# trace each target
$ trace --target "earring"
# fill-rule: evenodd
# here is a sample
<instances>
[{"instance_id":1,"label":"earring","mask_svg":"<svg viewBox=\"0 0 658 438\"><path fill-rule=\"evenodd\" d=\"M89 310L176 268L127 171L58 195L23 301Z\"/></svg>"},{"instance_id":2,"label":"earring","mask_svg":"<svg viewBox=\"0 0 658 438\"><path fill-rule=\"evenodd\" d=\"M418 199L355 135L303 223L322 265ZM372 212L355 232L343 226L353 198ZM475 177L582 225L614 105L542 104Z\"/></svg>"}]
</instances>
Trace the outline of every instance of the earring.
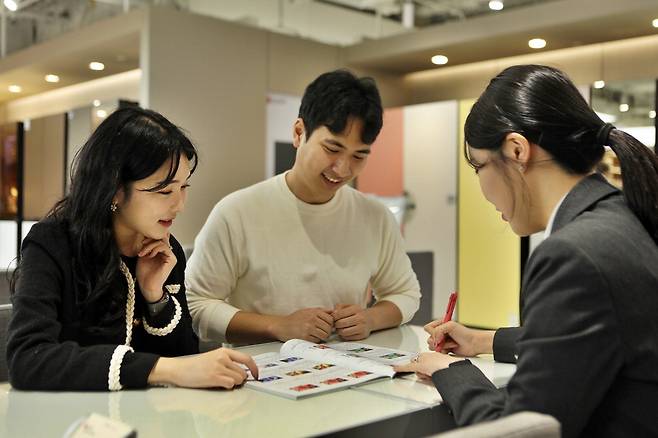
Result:
<instances>
[{"instance_id":1,"label":"earring","mask_svg":"<svg viewBox=\"0 0 658 438\"><path fill-rule=\"evenodd\" d=\"M116 202L112 202L110 208L111 212L116 212L118 208L118 204Z\"/></svg>"},{"instance_id":2,"label":"earring","mask_svg":"<svg viewBox=\"0 0 658 438\"><path fill-rule=\"evenodd\" d=\"M525 166L523 165L519 165L518 169L520 173L524 173L525 171Z\"/></svg>"}]
</instances>

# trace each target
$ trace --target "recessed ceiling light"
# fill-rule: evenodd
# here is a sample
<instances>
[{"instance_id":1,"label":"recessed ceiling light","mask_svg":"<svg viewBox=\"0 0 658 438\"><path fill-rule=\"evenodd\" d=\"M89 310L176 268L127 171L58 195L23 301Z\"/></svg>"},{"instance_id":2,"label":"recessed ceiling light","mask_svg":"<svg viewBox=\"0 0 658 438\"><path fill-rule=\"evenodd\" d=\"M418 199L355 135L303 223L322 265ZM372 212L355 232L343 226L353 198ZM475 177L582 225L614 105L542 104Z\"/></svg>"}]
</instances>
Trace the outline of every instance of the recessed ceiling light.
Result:
<instances>
[{"instance_id":1,"label":"recessed ceiling light","mask_svg":"<svg viewBox=\"0 0 658 438\"><path fill-rule=\"evenodd\" d=\"M49 74L45 76L45 81L51 83L56 83L60 81L59 75Z\"/></svg>"},{"instance_id":2,"label":"recessed ceiling light","mask_svg":"<svg viewBox=\"0 0 658 438\"><path fill-rule=\"evenodd\" d=\"M488 5L491 10L498 11L502 10L504 7L503 1L499 0L491 0Z\"/></svg>"},{"instance_id":3,"label":"recessed ceiling light","mask_svg":"<svg viewBox=\"0 0 658 438\"><path fill-rule=\"evenodd\" d=\"M625 112L629 111L629 105L625 103L619 105L619 111L621 112Z\"/></svg>"},{"instance_id":4,"label":"recessed ceiling light","mask_svg":"<svg viewBox=\"0 0 658 438\"><path fill-rule=\"evenodd\" d=\"M431 61L433 64L440 65L444 65L448 63L448 57L447 57L443 55L434 55L436 56L432 56Z\"/></svg>"},{"instance_id":5,"label":"recessed ceiling light","mask_svg":"<svg viewBox=\"0 0 658 438\"><path fill-rule=\"evenodd\" d=\"M97 71L101 71L105 69L105 65L104 64L100 62L94 61L95 62L90 62L89 67L92 70Z\"/></svg>"},{"instance_id":6,"label":"recessed ceiling light","mask_svg":"<svg viewBox=\"0 0 658 438\"><path fill-rule=\"evenodd\" d=\"M601 89L605 87L605 81L601 80L598 80L594 82L593 85L595 89Z\"/></svg>"},{"instance_id":7,"label":"recessed ceiling light","mask_svg":"<svg viewBox=\"0 0 658 438\"><path fill-rule=\"evenodd\" d=\"M655 119L656 117L656 112L655 110L651 110L650 112L649 110L649 118L651 119Z\"/></svg>"},{"instance_id":8,"label":"recessed ceiling light","mask_svg":"<svg viewBox=\"0 0 658 438\"><path fill-rule=\"evenodd\" d=\"M14 12L17 10L18 6L15 0L4 0L3 3L6 8L13 12Z\"/></svg>"},{"instance_id":9,"label":"recessed ceiling light","mask_svg":"<svg viewBox=\"0 0 658 438\"><path fill-rule=\"evenodd\" d=\"M104 110L100 109L96 111L96 116L100 118L105 118L107 116L107 112Z\"/></svg>"},{"instance_id":10,"label":"recessed ceiling light","mask_svg":"<svg viewBox=\"0 0 658 438\"><path fill-rule=\"evenodd\" d=\"M8 90L9 92L14 93L19 93L22 91L22 87L18 85L9 85Z\"/></svg>"},{"instance_id":11,"label":"recessed ceiling light","mask_svg":"<svg viewBox=\"0 0 658 438\"><path fill-rule=\"evenodd\" d=\"M652 24L654 28L658 28L658 18L654 19L653 18Z\"/></svg>"},{"instance_id":12,"label":"recessed ceiling light","mask_svg":"<svg viewBox=\"0 0 658 438\"><path fill-rule=\"evenodd\" d=\"M101 101L97 99L94 99L92 103L94 107L99 107L101 105Z\"/></svg>"},{"instance_id":13,"label":"recessed ceiling light","mask_svg":"<svg viewBox=\"0 0 658 438\"><path fill-rule=\"evenodd\" d=\"M540 49L545 47L547 44L545 40L540 38L534 38L530 40L529 40L528 44L530 48L536 49Z\"/></svg>"}]
</instances>

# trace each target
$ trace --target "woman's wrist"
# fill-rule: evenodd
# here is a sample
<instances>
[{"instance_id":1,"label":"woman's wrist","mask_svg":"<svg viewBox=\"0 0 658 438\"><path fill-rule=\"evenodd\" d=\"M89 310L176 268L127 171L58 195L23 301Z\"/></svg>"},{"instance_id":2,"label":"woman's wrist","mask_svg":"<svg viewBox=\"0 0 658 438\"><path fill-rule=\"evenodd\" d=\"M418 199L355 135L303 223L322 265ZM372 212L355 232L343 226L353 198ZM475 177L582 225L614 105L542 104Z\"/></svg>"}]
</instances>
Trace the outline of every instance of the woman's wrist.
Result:
<instances>
[{"instance_id":1,"label":"woman's wrist","mask_svg":"<svg viewBox=\"0 0 658 438\"><path fill-rule=\"evenodd\" d=\"M151 371L149 375L147 380L149 384L176 384L174 376L175 376L175 370L176 358L160 357Z\"/></svg>"},{"instance_id":2,"label":"woman's wrist","mask_svg":"<svg viewBox=\"0 0 658 438\"><path fill-rule=\"evenodd\" d=\"M478 341L478 349L477 347L478 354L493 354L493 340L495 335L495 331L487 330L480 330L477 335Z\"/></svg>"},{"instance_id":3,"label":"woman's wrist","mask_svg":"<svg viewBox=\"0 0 658 438\"><path fill-rule=\"evenodd\" d=\"M140 284L140 289L143 297L148 304L152 304L156 303L160 301L164 298L165 292L164 287L152 287L146 284L143 288Z\"/></svg>"}]
</instances>

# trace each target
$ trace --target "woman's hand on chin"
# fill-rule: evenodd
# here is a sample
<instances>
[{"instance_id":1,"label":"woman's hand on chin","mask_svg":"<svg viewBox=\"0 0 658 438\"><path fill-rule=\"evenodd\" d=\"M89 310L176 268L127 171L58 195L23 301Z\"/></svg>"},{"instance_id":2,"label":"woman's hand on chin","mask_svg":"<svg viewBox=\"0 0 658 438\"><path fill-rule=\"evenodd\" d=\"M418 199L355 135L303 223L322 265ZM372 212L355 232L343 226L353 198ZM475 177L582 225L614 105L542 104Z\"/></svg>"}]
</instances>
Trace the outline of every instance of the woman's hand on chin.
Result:
<instances>
[{"instance_id":1,"label":"woman's hand on chin","mask_svg":"<svg viewBox=\"0 0 658 438\"><path fill-rule=\"evenodd\" d=\"M169 243L169 234L163 239L157 240L149 238L145 239L142 247L138 254L138 259L136 269L136 275L142 294L147 302L158 302L162 297L164 284L177 262L176 258Z\"/></svg>"}]
</instances>

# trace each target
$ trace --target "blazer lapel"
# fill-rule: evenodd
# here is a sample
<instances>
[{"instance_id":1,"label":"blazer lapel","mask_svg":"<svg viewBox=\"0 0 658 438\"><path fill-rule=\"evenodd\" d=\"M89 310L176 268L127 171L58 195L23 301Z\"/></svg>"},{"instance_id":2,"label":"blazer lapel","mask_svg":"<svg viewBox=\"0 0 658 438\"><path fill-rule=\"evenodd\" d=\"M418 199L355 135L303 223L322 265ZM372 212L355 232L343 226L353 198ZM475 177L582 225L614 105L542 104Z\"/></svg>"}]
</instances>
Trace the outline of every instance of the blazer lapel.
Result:
<instances>
[{"instance_id":1,"label":"blazer lapel","mask_svg":"<svg viewBox=\"0 0 658 438\"><path fill-rule=\"evenodd\" d=\"M554 220L552 232L555 232L572 221L578 216L600 200L618 192L619 190L607 182L604 177L598 174L592 174L579 182L567 195L559 209Z\"/></svg>"}]
</instances>

